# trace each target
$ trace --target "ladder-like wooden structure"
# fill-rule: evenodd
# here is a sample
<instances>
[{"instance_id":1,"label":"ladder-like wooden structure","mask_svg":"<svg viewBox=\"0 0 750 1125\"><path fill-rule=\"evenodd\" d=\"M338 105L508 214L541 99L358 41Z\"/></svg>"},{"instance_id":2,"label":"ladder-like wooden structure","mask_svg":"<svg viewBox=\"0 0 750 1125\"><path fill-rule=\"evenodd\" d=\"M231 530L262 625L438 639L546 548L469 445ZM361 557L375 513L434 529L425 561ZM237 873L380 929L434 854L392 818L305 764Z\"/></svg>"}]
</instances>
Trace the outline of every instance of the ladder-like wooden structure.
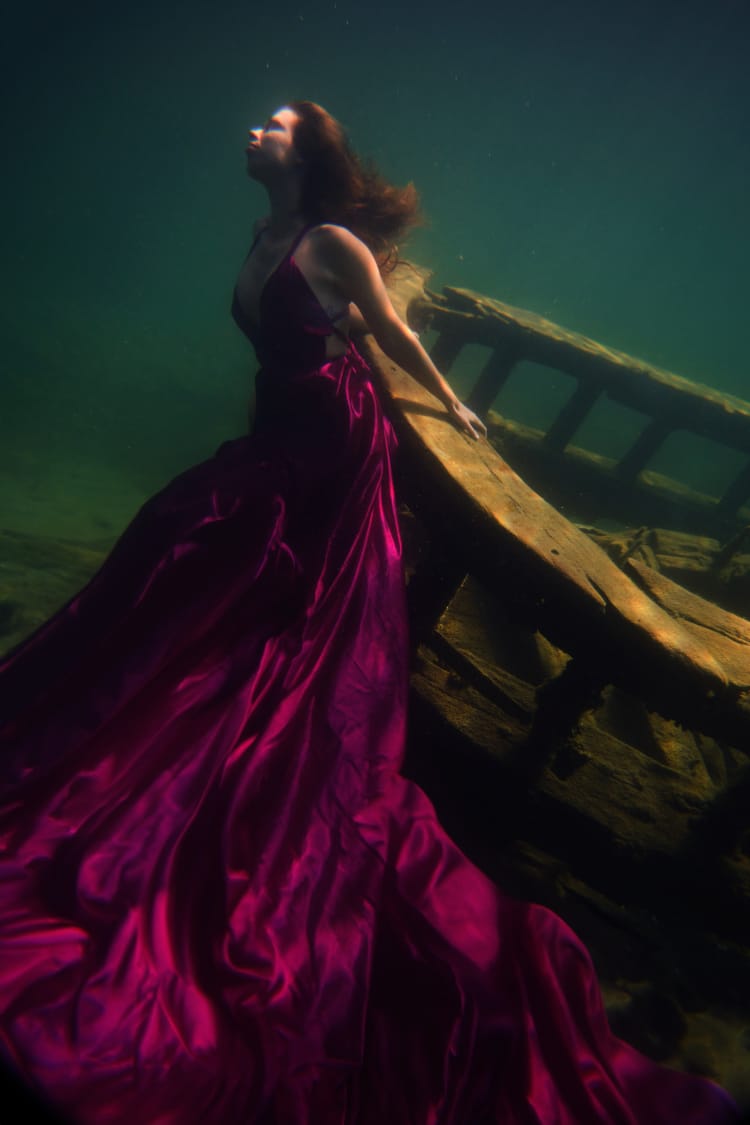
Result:
<instances>
[{"instance_id":1,"label":"ladder-like wooden structure","mask_svg":"<svg viewBox=\"0 0 750 1125\"><path fill-rule=\"evenodd\" d=\"M561 488L568 482L570 494L595 503L625 514L626 521L638 512L643 523L662 526L676 519L683 529L729 536L739 520L750 522L750 511L741 512L750 495L750 404L649 365L561 327L537 315L465 289L446 287L441 295L426 293L416 298L409 313L414 323L439 333L430 355L440 370L447 374L466 345L479 344L490 350L467 401L482 416L493 406L516 366L525 360L573 377L576 387L544 433L522 426L498 415L491 418L493 433L528 480L558 478ZM649 471L649 464L671 434L681 430L740 453L745 463L720 497L712 498ZM630 448L616 461L575 447L576 435L598 403L605 398L643 414L645 424Z\"/></svg>"}]
</instances>

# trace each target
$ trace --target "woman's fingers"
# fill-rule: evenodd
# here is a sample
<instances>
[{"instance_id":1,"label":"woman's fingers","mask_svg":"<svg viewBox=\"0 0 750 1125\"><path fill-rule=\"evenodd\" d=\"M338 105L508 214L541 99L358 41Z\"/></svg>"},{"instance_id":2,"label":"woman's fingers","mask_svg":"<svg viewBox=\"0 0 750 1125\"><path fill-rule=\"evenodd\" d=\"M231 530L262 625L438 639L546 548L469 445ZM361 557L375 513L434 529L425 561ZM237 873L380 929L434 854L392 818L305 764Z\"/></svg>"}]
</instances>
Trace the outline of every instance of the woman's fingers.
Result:
<instances>
[{"instance_id":1,"label":"woman's fingers","mask_svg":"<svg viewBox=\"0 0 750 1125\"><path fill-rule=\"evenodd\" d=\"M484 423L476 416L474 416L474 429L476 433L478 438L487 436L487 429Z\"/></svg>"},{"instance_id":2,"label":"woman's fingers","mask_svg":"<svg viewBox=\"0 0 750 1125\"><path fill-rule=\"evenodd\" d=\"M464 431L476 440L487 436L486 426L477 415L462 403L458 402L453 406L454 416Z\"/></svg>"}]
</instances>

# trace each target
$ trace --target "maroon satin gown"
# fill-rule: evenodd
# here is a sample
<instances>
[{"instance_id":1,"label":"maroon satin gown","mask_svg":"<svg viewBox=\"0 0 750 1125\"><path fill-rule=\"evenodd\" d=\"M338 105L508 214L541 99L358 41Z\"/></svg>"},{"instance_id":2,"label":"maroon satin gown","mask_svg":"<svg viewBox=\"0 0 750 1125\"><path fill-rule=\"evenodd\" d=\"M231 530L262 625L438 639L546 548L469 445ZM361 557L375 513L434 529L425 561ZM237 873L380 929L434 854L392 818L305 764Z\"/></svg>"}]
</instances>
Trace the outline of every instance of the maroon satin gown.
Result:
<instances>
[{"instance_id":1,"label":"maroon satin gown","mask_svg":"<svg viewBox=\"0 0 750 1125\"><path fill-rule=\"evenodd\" d=\"M294 261L293 247L262 292L260 327L249 325L236 298L234 311L261 358L254 433L223 444L213 457L181 474L142 507L90 584L0 665L2 780L0 796L0 1041L6 1062L74 1122L157 1125L705 1125L736 1120L733 1100L711 1082L660 1068L611 1034L588 953L567 926L547 909L508 898L450 841L424 792L399 774L404 748L408 661L404 581L391 464L396 445L364 361L352 344L340 358L325 361L325 339L334 329Z\"/></svg>"}]
</instances>

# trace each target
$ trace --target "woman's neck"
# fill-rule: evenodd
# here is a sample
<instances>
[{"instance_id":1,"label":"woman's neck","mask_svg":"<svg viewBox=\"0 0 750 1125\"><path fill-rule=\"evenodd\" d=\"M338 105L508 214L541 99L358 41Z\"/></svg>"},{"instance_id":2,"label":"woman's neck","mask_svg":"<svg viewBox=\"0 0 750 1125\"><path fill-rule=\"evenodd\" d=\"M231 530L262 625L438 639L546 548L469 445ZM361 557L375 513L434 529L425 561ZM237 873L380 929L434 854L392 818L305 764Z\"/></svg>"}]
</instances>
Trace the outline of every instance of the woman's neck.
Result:
<instances>
[{"instance_id":1,"label":"woman's neck","mask_svg":"<svg viewBox=\"0 0 750 1125\"><path fill-rule=\"evenodd\" d=\"M268 192L270 207L270 214L268 229L272 236L281 240L290 235L297 232L305 222L305 218L300 209L300 193L298 184L286 181L276 185L269 185Z\"/></svg>"}]
</instances>

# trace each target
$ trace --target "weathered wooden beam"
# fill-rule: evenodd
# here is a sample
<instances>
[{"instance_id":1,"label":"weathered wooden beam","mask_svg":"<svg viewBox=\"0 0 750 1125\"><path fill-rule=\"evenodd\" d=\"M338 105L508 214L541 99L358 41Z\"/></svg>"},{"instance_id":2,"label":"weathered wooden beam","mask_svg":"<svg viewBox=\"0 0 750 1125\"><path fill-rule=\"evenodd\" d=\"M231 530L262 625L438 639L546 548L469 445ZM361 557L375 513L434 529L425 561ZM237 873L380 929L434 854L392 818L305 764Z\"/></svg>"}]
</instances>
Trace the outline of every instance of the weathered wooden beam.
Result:
<instances>
[{"instance_id":1,"label":"weathered wooden beam","mask_svg":"<svg viewBox=\"0 0 750 1125\"><path fill-rule=\"evenodd\" d=\"M550 449L562 452L575 434L600 396L600 388L580 382L576 390L563 407L545 435L544 443Z\"/></svg>"},{"instance_id":2,"label":"weathered wooden beam","mask_svg":"<svg viewBox=\"0 0 750 1125\"><path fill-rule=\"evenodd\" d=\"M409 619L411 643L414 648L431 633L459 586L466 573L466 568L460 557L460 553L449 549L446 544L434 541L426 558L412 576L409 585Z\"/></svg>"},{"instance_id":3,"label":"weathered wooden beam","mask_svg":"<svg viewBox=\"0 0 750 1125\"><path fill-rule=\"evenodd\" d=\"M478 378L466 401L470 408L480 415L484 415L491 406L502 388L507 381L517 361L517 353L512 341L506 341L494 349L485 365L482 369Z\"/></svg>"},{"instance_id":4,"label":"weathered wooden beam","mask_svg":"<svg viewBox=\"0 0 750 1125\"><path fill-rule=\"evenodd\" d=\"M750 525L745 525L733 536L726 542L722 544L716 552L710 567L713 571L720 572L733 561L747 543L750 536Z\"/></svg>"},{"instance_id":5,"label":"weathered wooden beam","mask_svg":"<svg viewBox=\"0 0 750 1125\"><path fill-rule=\"evenodd\" d=\"M726 517L734 516L738 509L750 496L750 463L748 463L735 478L719 501L717 507L720 514Z\"/></svg>"},{"instance_id":6,"label":"weathered wooden beam","mask_svg":"<svg viewBox=\"0 0 750 1125\"><path fill-rule=\"evenodd\" d=\"M644 428L635 442L617 464L614 471L622 481L633 481L661 446L673 429L663 419L657 419Z\"/></svg>"},{"instance_id":7,"label":"weathered wooden beam","mask_svg":"<svg viewBox=\"0 0 750 1125\"><path fill-rule=\"evenodd\" d=\"M532 726L523 753L524 760L519 766L530 780L538 777L545 766L574 731L584 714L595 706L608 682L608 671L592 652L583 657L579 656L570 660L560 674L539 687L537 691L537 705Z\"/></svg>"},{"instance_id":8,"label":"weathered wooden beam","mask_svg":"<svg viewBox=\"0 0 750 1125\"><path fill-rule=\"evenodd\" d=\"M441 332L430 351L431 358L436 367L443 372L449 372L463 347L465 342L460 333L449 329Z\"/></svg>"}]
</instances>

